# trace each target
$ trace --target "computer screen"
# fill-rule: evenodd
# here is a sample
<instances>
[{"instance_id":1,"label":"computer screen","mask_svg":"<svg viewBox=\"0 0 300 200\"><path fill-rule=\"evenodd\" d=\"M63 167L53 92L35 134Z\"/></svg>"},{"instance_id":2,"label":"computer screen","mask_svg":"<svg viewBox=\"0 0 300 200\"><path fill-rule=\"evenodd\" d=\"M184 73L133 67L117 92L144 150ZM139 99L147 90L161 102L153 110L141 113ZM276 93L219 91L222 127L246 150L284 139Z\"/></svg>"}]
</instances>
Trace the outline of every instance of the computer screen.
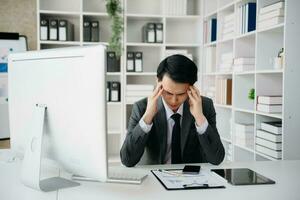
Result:
<instances>
[{"instance_id":1,"label":"computer screen","mask_svg":"<svg viewBox=\"0 0 300 200\"><path fill-rule=\"evenodd\" d=\"M40 122L35 119L36 114L37 104L47 106L43 121L43 141L42 148L45 153L45 157L51 158L56 161L66 170L74 174L90 177L100 181L105 181L107 177L106 114L106 85L105 76L106 70L105 47L100 45L85 47L75 47L34 51L12 54L9 57L8 81L9 113L11 140L11 149L23 155L27 147L34 144L31 135L35 131L34 127Z\"/></svg>"}]
</instances>

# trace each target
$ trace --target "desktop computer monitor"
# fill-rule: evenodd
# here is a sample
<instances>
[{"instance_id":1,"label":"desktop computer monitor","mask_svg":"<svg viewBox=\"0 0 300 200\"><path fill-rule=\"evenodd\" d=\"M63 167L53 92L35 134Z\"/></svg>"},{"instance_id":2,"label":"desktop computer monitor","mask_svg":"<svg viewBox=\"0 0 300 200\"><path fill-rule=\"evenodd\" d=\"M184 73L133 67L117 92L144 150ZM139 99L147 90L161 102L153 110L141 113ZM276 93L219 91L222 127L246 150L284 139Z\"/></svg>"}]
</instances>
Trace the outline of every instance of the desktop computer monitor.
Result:
<instances>
[{"instance_id":1,"label":"desktop computer monitor","mask_svg":"<svg viewBox=\"0 0 300 200\"><path fill-rule=\"evenodd\" d=\"M105 79L106 67L105 47L100 45L94 46L53 49L12 54L9 57L8 82L9 92L9 113L11 140L11 149L22 154L26 151L23 163L23 183L34 188L44 190L47 186L43 186L39 176L41 155L45 154L45 157L52 159L58 162L65 170L75 174L93 178L100 181L106 181L107 177L106 106L106 83ZM58 184L54 182L52 180L52 184ZM47 185L47 181L43 183Z\"/></svg>"}]
</instances>

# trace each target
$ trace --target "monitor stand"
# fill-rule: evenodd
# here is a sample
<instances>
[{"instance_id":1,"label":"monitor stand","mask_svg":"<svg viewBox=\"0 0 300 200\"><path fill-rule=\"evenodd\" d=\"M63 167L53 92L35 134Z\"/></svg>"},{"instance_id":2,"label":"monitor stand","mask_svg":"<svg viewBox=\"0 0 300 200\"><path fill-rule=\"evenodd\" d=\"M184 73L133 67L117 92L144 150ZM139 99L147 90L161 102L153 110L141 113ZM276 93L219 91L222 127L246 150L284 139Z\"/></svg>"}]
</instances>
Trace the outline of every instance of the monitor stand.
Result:
<instances>
[{"instance_id":1,"label":"monitor stand","mask_svg":"<svg viewBox=\"0 0 300 200\"><path fill-rule=\"evenodd\" d=\"M46 110L47 109L46 105L40 104L36 104L32 118L33 122L32 133L29 142L26 147L21 171L21 180L23 184L34 189L47 192L49 191L53 191L64 188L79 186L80 184L76 182L66 179L59 177L54 177L41 180L40 176L41 174L41 164L43 145L44 126Z\"/></svg>"}]
</instances>

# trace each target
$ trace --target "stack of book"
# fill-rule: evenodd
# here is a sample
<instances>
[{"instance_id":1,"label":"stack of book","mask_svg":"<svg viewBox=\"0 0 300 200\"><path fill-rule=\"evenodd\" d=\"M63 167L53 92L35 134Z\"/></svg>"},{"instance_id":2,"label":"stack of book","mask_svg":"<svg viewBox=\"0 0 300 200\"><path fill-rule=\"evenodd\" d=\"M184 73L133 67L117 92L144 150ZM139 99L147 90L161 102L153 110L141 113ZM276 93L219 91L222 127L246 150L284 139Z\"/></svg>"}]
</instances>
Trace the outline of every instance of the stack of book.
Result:
<instances>
[{"instance_id":1,"label":"stack of book","mask_svg":"<svg viewBox=\"0 0 300 200\"><path fill-rule=\"evenodd\" d=\"M216 90L215 94L216 102L217 104L230 105L232 104L232 79L221 78L217 78L216 81Z\"/></svg>"},{"instance_id":2,"label":"stack of book","mask_svg":"<svg viewBox=\"0 0 300 200\"><path fill-rule=\"evenodd\" d=\"M257 111L259 111L269 113L281 113L282 111L282 96L258 96L257 99Z\"/></svg>"},{"instance_id":3,"label":"stack of book","mask_svg":"<svg viewBox=\"0 0 300 200\"><path fill-rule=\"evenodd\" d=\"M205 72L208 73L215 72L216 64L216 48L215 46L211 46L206 48L205 65Z\"/></svg>"},{"instance_id":4,"label":"stack of book","mask_svg":"<svg viewBox=\"0 0 300 200\"><path fill-rule=\"evenodd\" d=\"M233 59L233 53L231 52L227 53L223 53L221 56L221 58L218 71L221 72L230 72L232 71Z\"/></svg>"},{"instance_id":5,"label":"stack of book","mask_svg":"<svg viewBox=\"0 0 300 200\"><path fill-rule=\"evenodd\" d=\"M129 84L127 85L126 86L126 103L128 104L132 104L142 99L151 95L154 89L154 87L153 85L143 84Z\"/></svg>"},{"instance_id":6,"label":"stack of book","mask_svg":"<svg viewBox=\"0 0 300 200\"><path fill-rule=\"evenodd\" d=\"M223 24L222 33L222 39L225 40L231 38L235 37L234 36L234 22L235 18L234 17L234 13L227 15L224 17L223 23L222 26Z\"/></svg>"},{"instance_id":7,"label":"stack of book","mask_svg":"<svg viewBox=\"0 0 300 200\"><path fill-rule=\"evenodd\" d=\"M248 3L247 3L239 7L238 12L239 18L238 29L240 34L243 34L248 32L253 31L256 29L256 3L250 3L252 2Z\"/></svg>"},{"instance_id":8,"label":"stack of book","mask_svg":"<svg viewBox=\"0 0 300 200\"><path fill-rule=\"evenodd\" d=\"M256 135L256 151L276 159L281 159L282 157L282 123L281 121L278 121L274 122L262 122L261 125L261 129L257 130Z\"/></svg>"},{"instance_id":9,"label":"stack of book","mask_svg":"<svg viewBox=\"0 0 300 200\"><path fill-rule=\"evenodd\" d=\"M253 57L238 57L240 58L235 58L234 61L234 66L233 68L235 72L251 71L254 70L255 60L255 58Z\"/></svg>"},{"instance_id":10,"label":"stack of book","mask_svg":"<svg viewBox=\"0 0 300 200\"><path fill-rule=\"evenodd\" d=\"M261 29L277 25L284 22L284 1L279 1L279 2L263 7L260 9L258 19L258 28Z\"/></svg>"},{"instance_id":11,"label":"stack of book","mask_svg":"<svg viewBox=\"0 0 300 200\"><path fill-rule=\"evenodd\" d=\"M49 18L51 19L42 18L40 21L40 40L46 40L65 41L74 41L74 25L67 20L65 19L55 19Z\"/></svg>"},{"instance_id":12,"label":"stack of book","mask_svg":"<svg viewBox=\"0 0 300 200\"><path fill-rule=\"evenodd\" d=\"M107 89L106 98L108 102L120 102L121 100L121 87L120 82L116 81L108 81L107 84Z\"/></svg>"},{"instance_id":13,"label":"stack of book","mask_svg":"<svg viewBox=\"0 0 300 200\"><path fill-rule=\"evenodd\" d=\"M193 55L187 52L189 51L185 49L166 49L165 53L165 57L166 57L176 54L184 55L185 56L192 60L193 60Z\"/></svg>"},{"instance_id":14,"label":"stack of book","mask_svg":"<svg viewBox=\"0 0 300 200\"><path fill-rule=\"evenodd\" d=\"M206 43L213 42L217 40L217 20L216 18L212 18L209 20L204 22L204 31L203 29L204 35L204 42Z\"/></svg>"},{"instance_id":15,"label":"stack of book","mask_svg":"<svg viewBox=\"0 0 300 200\"><path fill-rule=\"evenodd\" d=\"M142 29L142 36L143 42L148 43L162 43L163 41L163 23L149 22L144 25Z\"/></svg>"},{"instance_id":16,"label":"stack of book","mask_svg":"<svg viewBox=\"0 0 300 200\"><path fill-rule=\"evenodd\" d=\"M187 15L187 0L165 0L165 14L168 15L177 15L175 16L182 15Z\"/></svg>"},{"instance_id":17,"label":"stack of book","mask_svg":"<svg viewBox=\"0 0 300 200\"><path fill-rule=\"evenodd\" d=\"M242 146L254 149L253 148L254 144L254 124L239 123L235 123L234 125L235 129L235 143L241 146Z\"/></svg>"}]
</instances>

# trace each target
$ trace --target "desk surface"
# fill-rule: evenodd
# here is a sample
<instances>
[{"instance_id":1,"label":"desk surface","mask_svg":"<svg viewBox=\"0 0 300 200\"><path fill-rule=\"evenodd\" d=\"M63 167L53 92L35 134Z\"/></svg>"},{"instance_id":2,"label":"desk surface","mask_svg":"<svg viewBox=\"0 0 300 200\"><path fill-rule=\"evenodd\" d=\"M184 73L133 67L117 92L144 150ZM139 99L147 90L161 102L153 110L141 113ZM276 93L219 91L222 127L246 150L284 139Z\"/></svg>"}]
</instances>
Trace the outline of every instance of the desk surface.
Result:
<instances>
[{"instance_id":1,"label":"desk surface","mask_svg":"<svg viewBox=\"0 0 300 200\"><path fill-rule=\"evenodd\" d=\"M231 200L236 199L251 200L256 199L269 200L284 199L295 200L300 199L300 169L300 160L294 161L276 161L242 162L224 163L218 166L214 166L209 164L201 164L202 168L228 168L232 167L236 168L240 167L249 168L270 178L276 181L276 185L233 186L229 184L225 183L226 189L191 190L167 191L163 187L151 173L149 169L166 168L182 168L183 165L145 166L139 167L139 170L144 170L150 174L142 185L133 185L109 183L85 182L80 182L82 186L47 193L39 192L26 187L21 184L19 180L19 174L21 163L19 161L8 163L0 160L0 193L1 199L7 200L16 199L29 199L33 200L38 199L57 200L77 200L86 199L90 200L107 199L119 199L123 200L128 199L170 199L174 200L195 199L215 199L222 200L229 199ZM0 157L1 159L1 150Z\"/></svg>"}]
</instances>

